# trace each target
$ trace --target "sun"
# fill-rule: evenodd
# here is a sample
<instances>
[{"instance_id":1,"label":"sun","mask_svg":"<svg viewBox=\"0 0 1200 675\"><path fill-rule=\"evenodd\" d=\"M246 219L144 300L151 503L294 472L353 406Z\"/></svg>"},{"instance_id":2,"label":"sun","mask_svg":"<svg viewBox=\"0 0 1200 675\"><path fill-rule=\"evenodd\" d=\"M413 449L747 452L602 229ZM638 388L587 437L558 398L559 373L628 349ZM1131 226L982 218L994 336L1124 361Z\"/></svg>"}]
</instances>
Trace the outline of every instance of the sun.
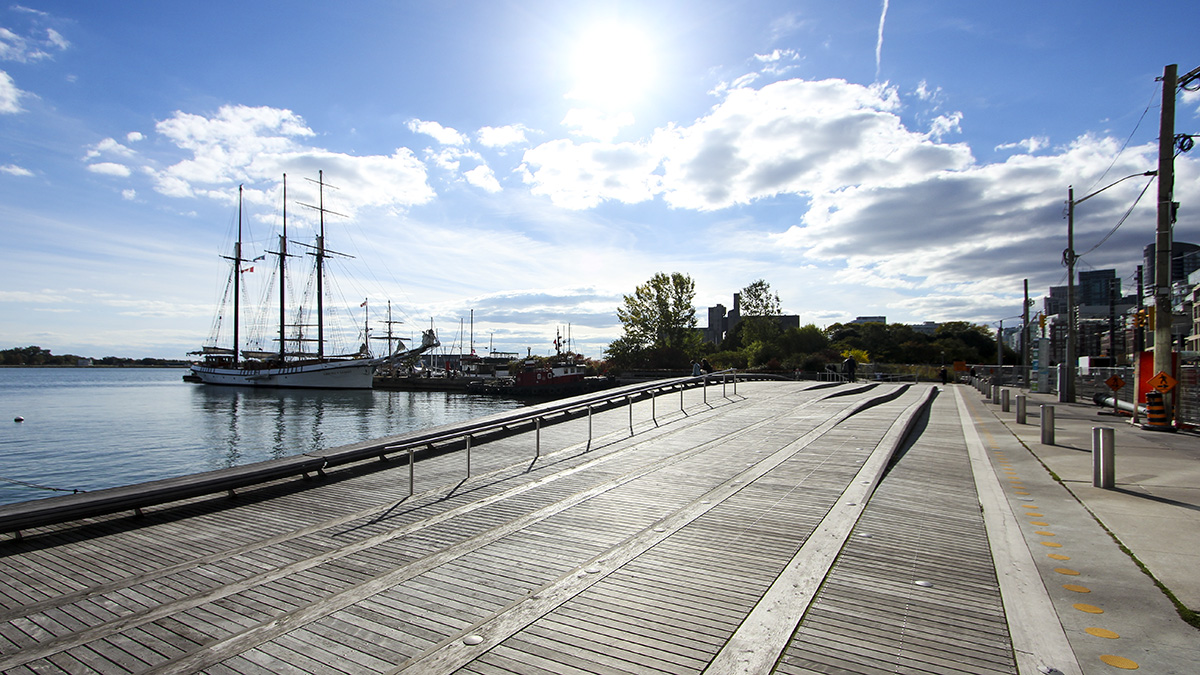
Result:
<instances>
[{"instance_id":1,"label":"sun","mask_svg":"<svg viewBox=\"0 0 1200 675\"><path fill-rule=\"evenodd\" d=\"M572 71L574 87L566 96L594 105L608 107L620 107L628 105L640 98L647 92L653 82L656 62L653 43L643 31L629 24L606 23L592 27L582 35L573 52Z\"/></svg>"}]
</instances>

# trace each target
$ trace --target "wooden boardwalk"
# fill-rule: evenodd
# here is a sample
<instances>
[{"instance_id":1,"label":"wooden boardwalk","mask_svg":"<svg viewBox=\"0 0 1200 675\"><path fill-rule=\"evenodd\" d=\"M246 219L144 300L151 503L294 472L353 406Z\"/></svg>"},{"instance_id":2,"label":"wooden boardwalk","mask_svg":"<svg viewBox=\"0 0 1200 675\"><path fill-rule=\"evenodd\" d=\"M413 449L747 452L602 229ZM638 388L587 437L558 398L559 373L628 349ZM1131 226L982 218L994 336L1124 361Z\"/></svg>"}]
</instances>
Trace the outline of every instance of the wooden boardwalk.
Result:
<instances>
[{"instance_id":1,"label":"wooden boardwalk","mask_svg":"<svg viewBox=\"0 0 1200 675\"><path fill-rule=\"evenodd\" d=\"M230 497L212 497L146 510L140 518L120 515L32 530L0 547L0 672L139 673L766 673L1016 673L1013 650L954 399L924 386L820 387L800 382L739 383L737 396L721 397L721 386L681 393L683 410L645 401L594 415L594 440L587 443L587 419L542 427L538 458L531 432L474 446L469 478L463 451L422 458L414 465L415 494L409 496L409 466L372 460L333 471L318 481L283 480Z\"/></svg>"}]
</instances>

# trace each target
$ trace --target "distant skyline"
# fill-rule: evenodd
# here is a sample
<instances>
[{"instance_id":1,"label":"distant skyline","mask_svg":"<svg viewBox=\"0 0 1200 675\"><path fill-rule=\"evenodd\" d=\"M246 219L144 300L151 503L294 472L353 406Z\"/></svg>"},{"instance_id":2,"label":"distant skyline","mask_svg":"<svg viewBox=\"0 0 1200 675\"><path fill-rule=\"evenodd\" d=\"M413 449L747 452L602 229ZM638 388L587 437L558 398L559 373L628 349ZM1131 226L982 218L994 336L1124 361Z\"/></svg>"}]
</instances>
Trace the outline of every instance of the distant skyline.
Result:
<instances>
[{"instance_id":1,"label":"distant skyline","mask_svg":"<svg viewBox=\"0 0 1200 675\"><path fill-rule=\"evenodd\" d=\"M486 2L402 3L362 0L339 3L79 3L62 0L0 7L0 214L4 261L0 287L0 349L37 345L62 355L181 358L208 337L231 250L238 186L244 185L248 259L273 250L286 171L290 239L311 240L316 173L338 189L327 191L330 247L349 255L336 297L340 308L381 335L389 300L406 338L433 324L447 346L473 321L475 349L552 354L556 330L569 328L576 350L596 358L622 330L615 314L623 296L658 272L687 274L696 281L697 321L755 280L766 279L788 313L821 327L875 314L902 323L962 320L995 326L1020 314L1024 278L1037 301L1065 277L1067 189L1081 196L1131 174L1156 169L1162 69L1175 62L1181 75L1200 65L1200 43L1185 32L1200 16L1195 0L1136 6L1116 1L982 4L942 0L877 2ZM1154 233L1156 184L1142 177L1125 181L1079 206L1074 224L1080 271L1115 267L1126 289ZM1200 242L1200 149L1176 159L1177 241ZM1177 94L1176 133L1200 135L1200 90ZM255 293L269 277L269 257L243 276Z\"/></svg>"}]
</instances>

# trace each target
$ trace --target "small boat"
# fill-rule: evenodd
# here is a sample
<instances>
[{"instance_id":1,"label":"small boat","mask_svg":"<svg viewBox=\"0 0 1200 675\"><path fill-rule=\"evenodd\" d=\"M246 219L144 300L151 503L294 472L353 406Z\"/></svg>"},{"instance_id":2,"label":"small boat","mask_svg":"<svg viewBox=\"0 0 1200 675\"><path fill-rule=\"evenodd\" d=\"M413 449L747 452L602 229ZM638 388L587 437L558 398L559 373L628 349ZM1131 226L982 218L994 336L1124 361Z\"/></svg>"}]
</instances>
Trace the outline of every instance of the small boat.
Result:
<instances>
[{"instance_id":1,"label":"small boat","mask_svg":"<svg viewBox=\"0 0 1200 675\"><path fill-rule=\"evenodd\" d=\"M375 370L384 364L412 359L424 351L437 347L439 343L433 330L423 331L421 345L407 350L401 341L396 351L380 357L371 356L366 338L357 352L341 354L326 353L326 322L323 291L326 258L339 254L328 249L325 244L325 213L334 213L324 208L324 183L322 171L316 182L320 191L320 205L312 207L319 212L320 227L315 246L304 244L315 259L316 309L316 338L304 337L305 324L294 325L296 332L289 336L286 320L286 297L288 246L286 226L286 174L283 183L284 204L282 233L279 238L278 250L270 253L278 257L278 350L241 349L241 278L245 264L256 262L242 256L242 189L239 185L238 214L238 233L232 256L225 256L232 264L231 282L233 299L232 336L230 346L219 346L216 334L200 350L189 353L202 358L193 364L185 380L207 384L310 389L371 389ZM303 347L314 342L315 351Z\"/></svg>"},{"instance_id":2,"label":"small boat","mask_svg":"<svg viewBox=\"0 0 1200 675\"><path fill-rule=\"evenodd\" d=\"M507 377L481 382L471 382L467 392L524 398L558 398L601 390L616 385L615 378L586 376L586 360L583 356L568 351L564 353L559 348L563 342L559 336L555 339L556 354L547 360L529 358L520 363L519 370Z\"/></svg>"}]
</instances>

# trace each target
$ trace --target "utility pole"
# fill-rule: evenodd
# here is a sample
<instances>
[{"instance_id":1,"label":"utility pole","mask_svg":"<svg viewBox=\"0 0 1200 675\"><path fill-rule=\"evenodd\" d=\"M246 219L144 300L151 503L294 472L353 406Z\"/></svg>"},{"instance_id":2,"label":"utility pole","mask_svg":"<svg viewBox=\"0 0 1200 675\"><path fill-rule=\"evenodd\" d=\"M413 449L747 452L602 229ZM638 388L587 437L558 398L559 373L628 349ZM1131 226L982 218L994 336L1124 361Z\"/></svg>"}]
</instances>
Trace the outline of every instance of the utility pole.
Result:
<instances>
[{"instance_id":1,"label":"utility pole","mask_svg":"<svg viewBox=\"0 0 1200 675\"><path fill-rule=\"evenodd\" d=\"M1172 321L1170 292L1172 265L1172 221L1173 211L1175 98L1177 86L1177 63L1165 66L1162 81L1162 99L1159 141L1158 190L1154 293L1154 304L1156 312L1156 323L1154 333L1154 374L1165 372L1173 376L1172 340L1171 333ZM1172 419L1172 396L1163 396L1167 420Z\"/></svg>"},{"instance_id":2,"label":"utility pole","mask_svg":"<svg viewBox=\"0 0 1200 675\"><path fill-rule=\"evenodd\" d=\"M1143 283L1144 265L1138 265L1136 271L1137 303L1136 312L1135 316L1144 316L1142 312L1144 308ZM1140 353L1145 350L1144 337L1144 326L1139 326L1135 324L1134 331L1134 355L1135 363L1140 362Z\"/></svg>"},{"instance_id":3,"label":"utility pole","mask_svg":"<svg viewBox=\"0 0 1200 675\"><path fill-rule=\"evenodd\" d=\"M1059 383L1059 402L1066 403L1075 403L1076 341L1075 294L1074 269L1076 258L1073 246L1074 221L1074 210L1075 204L1073 186L1068 188L1068 246L1064 254L1068 271L1068 292L1067 296L1068 322L1063 374L1064 381Z\"/></svg>"},{"instance_id":4,"label":"utility pole","mask_svg":"<svg viewBox=\"0 0 1200 675\"><path fill-rule=\"evenodd\" d=\"M1024 386L1030 387L1029 375L1030 359L1030 343L1029 310L1030 303L1029 296L1029 284L1028 279L1024 279L1024 294L1022 318L1021 346L1021 361Z\"/></svg>"}]
</instances>

